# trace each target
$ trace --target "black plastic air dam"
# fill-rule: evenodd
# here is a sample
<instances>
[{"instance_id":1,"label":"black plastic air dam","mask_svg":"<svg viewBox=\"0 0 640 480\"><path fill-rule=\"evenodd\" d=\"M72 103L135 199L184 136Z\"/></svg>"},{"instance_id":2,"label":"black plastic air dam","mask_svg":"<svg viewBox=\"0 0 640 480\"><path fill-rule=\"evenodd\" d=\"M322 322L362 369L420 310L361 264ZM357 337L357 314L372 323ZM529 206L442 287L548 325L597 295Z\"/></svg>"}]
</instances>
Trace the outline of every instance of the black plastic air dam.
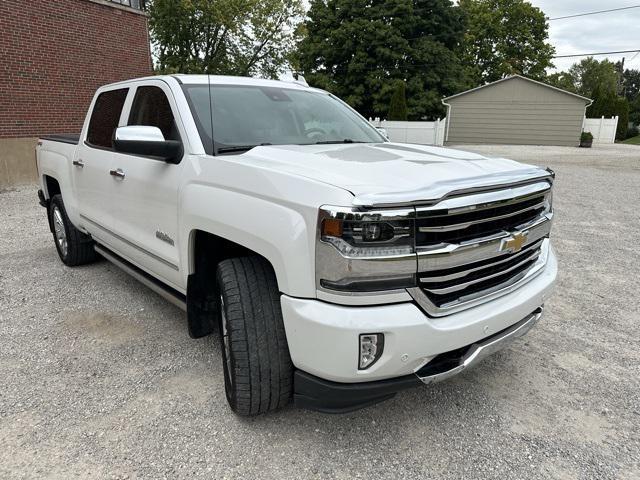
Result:
<instances>
[{"instance_id":1,"label":"black plastic air dam","mask_svg":"<svg viewBox=\"0 0 640 480\"><path fill-rule=\"evenodd\" d=\"M390 399L399 391L424 385L415 374L411 374L400 377L370 382L354 383L342 383L325 380L297 369L294 373L294 403L298 407L325 413L347 413Z\"/></svg>"}]
</instances>

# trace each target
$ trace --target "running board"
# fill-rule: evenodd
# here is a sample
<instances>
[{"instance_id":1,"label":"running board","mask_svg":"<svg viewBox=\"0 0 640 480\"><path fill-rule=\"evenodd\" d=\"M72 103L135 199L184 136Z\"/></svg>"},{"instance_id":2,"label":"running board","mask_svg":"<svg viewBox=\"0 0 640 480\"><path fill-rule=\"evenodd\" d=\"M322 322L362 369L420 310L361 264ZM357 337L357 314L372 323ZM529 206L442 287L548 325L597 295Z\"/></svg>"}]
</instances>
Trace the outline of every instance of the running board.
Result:
<instances>
[{"instance_id":1,"label":"running board","mask_svg":"<svg viewBox=\"0 0 640 480\"><path fill-rule=\"evenodd\" d=\"M96 252L134 278L174 305L186 312L187 311L186 298L183 294L164 284L149 274L100 245L96 244L94 248Z\"/></svg>"}]
</instances>

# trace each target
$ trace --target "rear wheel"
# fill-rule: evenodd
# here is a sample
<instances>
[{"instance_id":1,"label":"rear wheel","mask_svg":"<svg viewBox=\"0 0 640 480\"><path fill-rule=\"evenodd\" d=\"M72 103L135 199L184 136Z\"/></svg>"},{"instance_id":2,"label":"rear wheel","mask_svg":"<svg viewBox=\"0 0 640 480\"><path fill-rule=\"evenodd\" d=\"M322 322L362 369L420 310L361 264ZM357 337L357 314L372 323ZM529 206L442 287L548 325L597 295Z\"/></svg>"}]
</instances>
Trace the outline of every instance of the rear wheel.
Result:
<instances>
[{"instance_id":1,"label":"rear wheel","mask_svg":"<svg viewBox=\"0 0 640 480\"><path fill-rule=\"evenodd\" d=\"M228 402L234 412L244 416L255 415L278 409L286 405L291 399L293 369L288 348L280 304L280 296L275 275L270 264L260 257L245 257L224 260L217 266L217 282L219 290L219 314L221 346L223 361L226 394Z\"/></svg>"},{"instance_id":2,"label":"rear wheel","mask_svg":"<svg viewBox=\"0 0 640 480\"><path fill-rule=\"evenodd\" d=\"M65 265L70 266L76 266L92 262L97 259L97 254L94 250L94 243L90 236L83 233L74 226L70 221L67 215L61 195L58 194L53 196L50 202L49 209L49 219L58 255Z\"/></svg>"}]
</instances>

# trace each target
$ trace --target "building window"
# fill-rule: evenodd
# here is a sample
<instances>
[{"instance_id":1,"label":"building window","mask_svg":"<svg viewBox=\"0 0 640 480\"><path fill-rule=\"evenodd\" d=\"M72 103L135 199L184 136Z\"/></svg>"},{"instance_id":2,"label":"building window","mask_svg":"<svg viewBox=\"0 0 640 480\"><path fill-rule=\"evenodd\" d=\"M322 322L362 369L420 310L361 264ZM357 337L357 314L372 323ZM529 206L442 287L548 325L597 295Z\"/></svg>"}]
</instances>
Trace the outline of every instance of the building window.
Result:
<instances>
[{"instance_id":1,"label":"building window","mask_svg":"<svg viewBox=\"0 0 640 480\"><path fill-rule=\"evenodd\" d=\"M122 5L141 10L144 10L145 4L145 0L109 0L110 2Z\"/></svg>"}]
</instances>

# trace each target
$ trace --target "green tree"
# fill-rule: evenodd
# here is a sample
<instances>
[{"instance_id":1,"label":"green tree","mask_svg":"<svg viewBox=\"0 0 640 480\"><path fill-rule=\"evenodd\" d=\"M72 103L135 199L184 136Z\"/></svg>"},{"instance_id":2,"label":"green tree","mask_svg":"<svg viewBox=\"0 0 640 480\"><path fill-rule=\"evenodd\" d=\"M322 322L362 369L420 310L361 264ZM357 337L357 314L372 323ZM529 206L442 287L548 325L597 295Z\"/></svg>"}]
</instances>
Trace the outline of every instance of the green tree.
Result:
<instances>
[{"instance_id":1,"label":"green tree","mask_svg":"<svg viewBox=\"0 0 640 480\"><path fill-rule=\"evenodd\" d=\"M548 24L544 13L538 8L523 0L460 0L459 4L466 17L467 27L464 39L464 59L469 68L470 74L475 84L482 84L498 80L508 75L519 74L538 80L544 79L546 69L552 66L552 58L555 52L554 47L548 43Z\"/></svg>"},{"instance_id":2,"label":"green tree","mask_svg":"<svg viewBox=\"0 0 640 480\"><path fill-rule=\"evenodd\" d=\"M623 140L627 138L627 134L630 114L630 106L628 100L624 97L617 97L616 101L615 110L615 115L619 117L617 126L616 135L617 140Z\"/></svg>"},{"instance_id":3,"label":"green tree","mask_svg":"<svg viewBox=\"0 0 640 480\"><path fill-rule=\"evenodd\" d=\"M615 116L615 112L617 107L617 98L614 91L607 88L602 84L597 84L592 92L588 96L593 99L593 103L588 107L586 113L588 118L595 118Z\"/></svg>"},{"instance_id":4,"label":"green tree","mask_svg":"<svg viewBox=\"0 0 640 480\"><path fill-rule=\"evenodd\" d=\"M640 125L640 95L637 95L635 99L630 103L629 120L636 126Z\"/></svg>"},{"instance_id":5,"label":"green tree","mask_svg":"<svg viewBox=\"0 0 640 480\"><path fill-rule=\"evenodd\" d=\"M626 69L623 75L623 80L624 92L627 99L631 102L635 100L640 94L640 70L632 70Z\"/></svg>"},{"instance_id":6,"label":"green tree","mask_svg":"<svg viewBox=\"0 0 640 480\"><path fill-rule=\"evenodd\" d=\"M625 95L629 103L629 119L635 126L640 125L640 70L631 70L627 69L624 73L623 80L623 86Z\"/></svg>"},{"instance_id":7,"label":"green tree","mask_svg":"<svg viewBox=\"0 0 640 480\"><path fill-rule=\"evenodd\" d=\"M587 110L587 117L592 118L609 117L618 116L618 123L616 133L616 138L622 140L626 138L630 113L629 103L625 97L617 96L615 92L611 90L610 85L602 84L598 84L590 96L594 99L592 104Z\"/></svg>"},{"instance_id":8,"label":"green tree","mask_svg":"<svg viewBox=\"0 0 640 480\"><path fill-rule=\"evenodd\" d=\"M566 72L557 72L550 74L546 77L545 82L558 88L575 93L578 93L572 77Z\"/></svg>"},{"instance_id":9,"label":"green tree","mask_svg":"<svg viewBox=\"0 0 640 480\"><path fill-rule=\"evenodd\" d=\"M599 86L602 92L612 93L615 97L617 93L619 80L619 74L615 64L607 60L598 61L592 57L588 57L571 66L566 75L570 78L574 86L575 91L581 95L589 97Z\"/></svg>"},{"instance_id":10,"label":"green tree","mask_svg":"<svg viewBox=\"0 0 640 480\"><path fill-rule=\"evenodd\" d=\"M301 18L304 9L300 0L154 0L148 5L150 33L159 72L204 73L242 75L260 75L268 77L276 77L286 64L288 56L296 44L295 25Z\"/></svg>"},{"instance_id":11,"label":"green tree","mask_svg":"<svg viewBox=\"0 0 640 480\"><path fill-rule=\"evenodd\" d=\"M404 81L397 81L395 89L391 97L388 114L388 120L395 121L406 121L408 117L406 98L406 85Z\"/></svg>"},{"instance_id":12,"label":"green tree","mask_svg":"<svg viewBox=\"0 0 640 480\"><path fill-rule=\"evenodd\" d=\"M463 90L470 85L465 81L464 69L457 54L464 31L464 24L460 9L449 0L311 0L305 29L307 34L298 47L298 63L308 81L315 86L326 89L341 97L365 116L386 116L396 81L401 80L406 83L408 118L414 120L444 116L445 110L440 98Z\"/></svg>"}]
</instances>

